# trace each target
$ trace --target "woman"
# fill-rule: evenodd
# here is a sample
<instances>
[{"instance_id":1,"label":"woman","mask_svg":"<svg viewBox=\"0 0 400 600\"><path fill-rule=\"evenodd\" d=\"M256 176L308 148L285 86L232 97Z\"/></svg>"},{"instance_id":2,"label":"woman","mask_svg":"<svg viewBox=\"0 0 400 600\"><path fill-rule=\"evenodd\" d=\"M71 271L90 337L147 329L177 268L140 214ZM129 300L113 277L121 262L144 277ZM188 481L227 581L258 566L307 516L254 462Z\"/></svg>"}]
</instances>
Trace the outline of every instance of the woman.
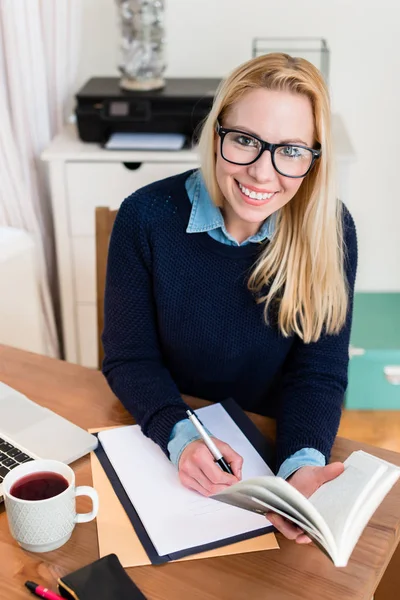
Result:
<instances>
[{"instance_id":1,"label":"woman","mask_svg":"<svg viewBox=\"0 0 400 600\"><path fill-rule=\"evenodd\" d=\"M343 471L342 463L326 465L337 432L347 380L348 352L357 252L355 227L351 217L335 196L328 92L319 71L307 61L282 54L271 54L251 60L238 68L221 85L200 137L201 170L170 177L138 190L122 203L111 238L106 288L103 371L113 391L133 415L145 434L155 441L178 467L182 484L208 496L241 479L241 457L222 441L217 441L234 474L226 474L217 465L187 418L181 393L216 401L232 397L246 410L277 418L277 471L306 496ZM311 541L300 530L277 515L267 515L284 535L301 543Z\"/></svg>"}]
</instances>

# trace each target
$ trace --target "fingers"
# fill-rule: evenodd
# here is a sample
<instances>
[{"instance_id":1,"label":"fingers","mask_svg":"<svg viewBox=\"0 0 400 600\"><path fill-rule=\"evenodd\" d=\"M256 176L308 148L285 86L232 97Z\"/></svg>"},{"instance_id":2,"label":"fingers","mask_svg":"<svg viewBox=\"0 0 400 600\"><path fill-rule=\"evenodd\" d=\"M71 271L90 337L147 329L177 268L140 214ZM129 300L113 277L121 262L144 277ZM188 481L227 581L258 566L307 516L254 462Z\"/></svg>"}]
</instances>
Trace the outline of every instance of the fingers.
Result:
<instances>
[{"instance_id":1,"label":"fingers","mask_svg":"<svg viewBox=\"0 0 400 600\"><path fill-rule=\"evenodd\" d=\"M313 494L323 484L335 478L343 473L344 467L343 463L338 462L323 466L305 466L300 468L286 480L307 498Z\"/></svg>"},{"instance_id":2,"label":"fingers","mask_svg":"<svg viewBox=\"0 0 400 600\"><path fill-rule=\"evenodd\" d=\"M213 495L225 489L229 486L237 482L238 478L223 471L214 461L212 454L201 440L196 440L188 445L184 450L182 454L178 465L180 480L184 486L195 490L205 496ZM241 457L227 445L218 440L214 440L218 446L228 462L230 462L230 457L233 456L237 466L241 467L242 461Z\"/></svg>"},{"instance_id":3,"label":"fingers","mask_svg":"<svg viewBox=\"0 0 400 600\"><path fill-rule=\"evenodd\" d=\"M299 535L303 534L303 531L298 527L288 521L281 516L272 512L268 512L266 515L267 518L271 523L273 525L287 538L291 540L295 540Z\"/></svg>"},{"instance_id":4,"label":"fingers","mask_svg":"<svg viewBox=\"0 0 400 600\"><path fill-rule=\"evenodd\" d=\"M295 542L299 544L308 544L312 542L312 539L307 536L307 535L303 533L296 538Z\"/></svg>"},{"instance_id":5,"label":"fingers","mask_svg":"<svg viewBox=\"0 0 400 600\"><path fill-rule=\"evenodd\" d=\"M213 461L203 460L199 465L200 470L201 470L206 478L213 484L223 484L226 486L232 485L238 481L236 477L230 474L225 472Z\"/></svg>"},{"instance_id":6,"label":"fingers","mask_svg":"<svg viewBox=\"0 0 400 600\"><path fill-rule=\"evenodd\" d=\"M208 449L202 441L193 442L193 451L187 456L188 460L182 460L182 467L185 471L189 468L189 474L193 476L196 469L200 469L211 484L222 484L231 485L237 482L237 478L232 475L225 472L216 464L212 455ZM220 447L222 443L217 440L215 440L217 446L222 450ZM227 448L223 449L231 448L226 444L223 445ZM181 463L180 461L179 467L181 467ZM227 460L229 462L228 457Z\"/></svg>"},{"instance_id":7,"label":"fingers","mask_svg":"<svg viewBox=\"0 0 400 600\"><path fill-rule=\"evenodd\" d=\"M242 476L242 472L243 458L237 453L227 444L218 440L214 440L216 444L221 451L224 457L230 466L236 478L240 480Z\"/></svg>"},{"instance_id":8,"label":"fingers","mask_svg":"<svg viewBox=\"0 0 400 600\"><path fill-rule=\"evenodd\" d=\"M272 512L265 513L267 518L276 529L281 533L288 539L297 541L295 543L303 544L310 543L312 540L305 534L304 534L303 530L284 518L282 516Z\"/></svg>"},{"instance_id":9,"label":"fingers","mask_svg":"<svg viewBox=\"0 0 400 600\"><path fill-rule=\"evenodd\" d=\"M186 474L181 472L179 472L180 481L184 486L197 492L204 496L208 496L210 495L207 489L206 489L199 483L193 478Z\"/></svg>"},{"instance_id":10,"label":"fingers","mask_svg":"<svg viewBox=\"0 0 400 600\"><path fill-rule=\"evenodd\" d=\"M321 485L326 482L334 479L344 472L344 464L339 462L335 462L330 464L329 464L324 467L319 469L317 473L318 473L318 484Z\"/></svg>"},{"instance_id":11,"label":"fingers","mask_svg":"<svg viewBox=\"0 0 400 600\"><path fill-rule=\"evenodd\" d=\"M212 483L202 470L198 468L194 468L191 474L192 478L196 481L205 489L207 493L206 495L213 495L225 490L232 484L230 480L228 484L223 482L219 483ZM233 483L235 483L237 482L237 479L231 476L229 477L233 479Z\"/></svg>"}]
</instances>

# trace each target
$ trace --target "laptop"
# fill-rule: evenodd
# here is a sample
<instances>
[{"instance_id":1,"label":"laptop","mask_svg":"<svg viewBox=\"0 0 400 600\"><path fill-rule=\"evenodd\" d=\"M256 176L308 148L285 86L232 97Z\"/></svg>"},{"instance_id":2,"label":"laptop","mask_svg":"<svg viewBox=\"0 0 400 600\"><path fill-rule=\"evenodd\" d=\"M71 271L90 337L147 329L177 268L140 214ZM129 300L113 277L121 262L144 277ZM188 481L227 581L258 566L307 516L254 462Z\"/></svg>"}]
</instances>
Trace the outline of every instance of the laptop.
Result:
<instances>
[{"instance_id":1,"label":"laptop","mask_svg":"<svg viewBox=\"0 0 400 600\"><path fill-rule=\"evenodd\" d=\"M96 448L98 442L96 437L50 410L42 407L30 400L26 396L0 381L0 503L3 499L2 488L2 482L7 473L22 463L37 459L53 459L69 464Z\"/></svg>"}]
</instances>

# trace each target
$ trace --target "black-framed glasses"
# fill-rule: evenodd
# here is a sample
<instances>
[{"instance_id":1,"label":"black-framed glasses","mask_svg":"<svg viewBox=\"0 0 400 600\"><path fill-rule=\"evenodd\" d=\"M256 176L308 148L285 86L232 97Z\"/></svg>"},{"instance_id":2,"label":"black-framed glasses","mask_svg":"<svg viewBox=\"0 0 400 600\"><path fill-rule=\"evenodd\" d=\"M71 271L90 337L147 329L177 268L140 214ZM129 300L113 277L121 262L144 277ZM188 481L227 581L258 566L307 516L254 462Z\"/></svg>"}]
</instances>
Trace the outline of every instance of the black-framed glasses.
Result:
<instances>
[{"instance_id":1,"label":"black-framed glasses","mask_svg":"<svg viewBox=\"0 0 400 600\"><path fill-rule=\"evenodd\" d=\"M281 175L292 178L301 178L306 176L311 169L316 160L321 156L321 150L310 148L306 146L294 144L272 144L261 139L254 135L240 130L225 128L221 127L217 121L216 130L221 140L220 148L223 159L230 163L240 165L250 165L257 161L265 151L270 151L272 163L276 171Z\"/></svg>"}]
</instances>

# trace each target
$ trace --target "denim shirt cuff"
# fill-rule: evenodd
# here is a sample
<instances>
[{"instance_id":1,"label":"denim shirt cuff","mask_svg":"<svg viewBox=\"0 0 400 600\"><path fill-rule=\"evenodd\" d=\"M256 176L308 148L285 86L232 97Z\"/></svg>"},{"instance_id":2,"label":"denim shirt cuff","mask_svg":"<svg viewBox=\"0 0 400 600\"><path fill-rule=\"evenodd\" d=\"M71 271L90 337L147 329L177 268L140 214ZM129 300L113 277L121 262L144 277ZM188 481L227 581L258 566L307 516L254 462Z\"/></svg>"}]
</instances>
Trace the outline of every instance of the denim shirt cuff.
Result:
<instances>
[{"instance_id":1,"label":"denim shirt cuff","mask_svg":"<svg viewBox=\"0 0 400 600\"><path fill-rule=\"evenodd\" d=\"M295 471L304 466L325 466L326 462L323 454L314 448L303 448L285 460L280 467L276 476L286 479L292 475Z\"/></svg>"},{"instance_id":2,"label":"denim shirt cuff","mask_svg":"<svg viewBox=\"0 0 400 600\"><path fill-rule=\"evenodd\" d=\"M176 423L172 430L169 442L167 448L169 453L169 457L172 463L177 467L182 453L186 446L192 442L203 438L189 419L184 419ZM211 433L205 428L210 437Z\"/></svg>"}]
</instances>

